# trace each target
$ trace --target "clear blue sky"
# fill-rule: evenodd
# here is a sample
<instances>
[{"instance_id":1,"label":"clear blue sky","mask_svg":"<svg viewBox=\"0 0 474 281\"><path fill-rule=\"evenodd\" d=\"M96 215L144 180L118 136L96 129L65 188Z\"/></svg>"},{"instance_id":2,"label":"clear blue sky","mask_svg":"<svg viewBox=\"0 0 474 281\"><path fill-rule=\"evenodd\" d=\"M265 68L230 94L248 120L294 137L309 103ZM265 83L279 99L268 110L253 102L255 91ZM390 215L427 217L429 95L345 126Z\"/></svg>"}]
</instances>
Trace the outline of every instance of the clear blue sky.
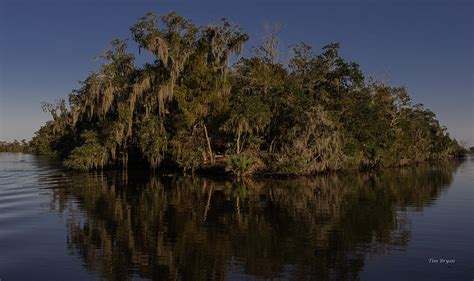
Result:
<instances>
[{"instance_id":1,"label":"clear blue sky","mask_svg":"<svg viewBox=\"0 0 474 281\"><path fill-rule=\"evenodd\" d=\"M447 126L451 135L474 146L473 114L474 76L474 1L445 0L331 1L189 1L158 1L50 0L0 0L0 140L27 139L50 117L41 111L40 103L64 97L73 89L78 87L78 80L84 79L99 64L93 58L101 54L112 38L130 38L129 27L143 14L151 10L159 14L175 11L199 24L214 22L225 17L238 24L253 38L247 45L247 50L262 35L264 23L280 23L283 27L281 38L283 59L289 56L288 45L303 41L318 49L329 42L340 42L343 56L359 63L366 74L389 82L393 85L405 85L416 102L422 103L435 112L442 124ZM133 52L138 50L132 45Z\"/></svg>"}]
</instances>

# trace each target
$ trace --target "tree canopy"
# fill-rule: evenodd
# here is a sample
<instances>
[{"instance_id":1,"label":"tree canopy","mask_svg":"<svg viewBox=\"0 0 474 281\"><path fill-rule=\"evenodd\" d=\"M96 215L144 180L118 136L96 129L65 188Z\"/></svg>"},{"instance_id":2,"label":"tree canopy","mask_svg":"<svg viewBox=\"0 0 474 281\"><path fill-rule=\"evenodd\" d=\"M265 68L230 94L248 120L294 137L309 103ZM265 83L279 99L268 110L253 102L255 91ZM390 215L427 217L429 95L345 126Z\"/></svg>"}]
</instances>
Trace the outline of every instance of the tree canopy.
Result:
<instances>
[{"instance_id":1,"label":"tree canopy","mask_svg":"<svg viewBox=\"0 0 474 281\"><path fill-rule=\"evenodd\" d=\"M278 38L274 29L248 57L240 57L244 44L250 37L238 27L225 19L216 24L199 26L175 13L165 14L160 18L149 12L130 28L133 41L142 50L150 53L154 59L139 67L124 40L112 40L110 49L101 56L102 66L83 80L80 87L72 92L67 100L61 100L55 104L44 104L43 109L54 117L41 128L30 143L37 153L56 155L64 160L64 165L70 168L84 170L118 167L126 168L131 163L146 163L152 170L165 166L178 168L186 173L212 166L227 165L238 166L230 169L241 174L254 172L267 173L308 174L332 170L368 168L403 165L460 154L464 151L439 123L432 112L419 104L414 104L403 87L392 87L365 77L357 64L340 57L338 44L328 44L319 53L303 42L292 47L293 54L287 65L278 60Z\"/></svg>"}]
</instances>

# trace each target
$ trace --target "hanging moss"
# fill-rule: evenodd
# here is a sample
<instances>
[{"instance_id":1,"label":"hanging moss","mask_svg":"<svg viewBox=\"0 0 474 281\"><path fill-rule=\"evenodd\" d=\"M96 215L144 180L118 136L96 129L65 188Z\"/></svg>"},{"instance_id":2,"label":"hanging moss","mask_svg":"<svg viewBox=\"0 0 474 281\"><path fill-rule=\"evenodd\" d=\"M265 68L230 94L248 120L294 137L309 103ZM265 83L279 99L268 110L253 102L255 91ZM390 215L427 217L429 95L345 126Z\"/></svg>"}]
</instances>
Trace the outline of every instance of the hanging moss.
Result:
<instances>
[{"instance_id":1,"label":"hanging moss","mask_svg":"<svg viewBox=\"0 0 474 281\"><path fill-rule=\"evenodd\" d=\"M145 161L154 170L164 163L170 163L187 173L214 165L225 168L227 160L234 159L234 166L248 167L241 154L254 159L251 171L265 173L310 174L339 169L363 169L405 165L462 154L466 152L437 121L434 113L420 105L413 104L404 88L390 86L365 77L356 63L347 61L339 55L339 44L328 44L318 53L304 43L293 46L293 54L287 64L279 60L278 29L270 30L260 46L251 49L252 56L244 58L239 57L249 37L237 26L224 19L216 24L198 26L175 13L166 14L160 18L149 12L130 28L134 43L155 57L142 66L136 66L134 55L128 52L126 41L112 40L110 49L100 57L104 62L97 71L91 73L69 97L69 102L60 99L56 104L44 104L43 109L51 113L52 119L41 128L31 142L34 152L58 155L63 158L65 166L79 170L101 169L105 167L127 167L130 153L137 160ZM247 174L247 169L237 169L240 174Z\"/></svg>"},{"instance_id":2,"label":"hanging moss","mask_svg":"<svg viewBox=\"0 0 474 281\"><path fill-rule=\"evenodd\" d=\"M92 131L86 131L80 135L84 143L83 144L73 149L71 153L64 161L64 165L69 168L80 170L102 169L106 165L108 160L108 156L107 151L104 146L100 144L97 133Z\"/></svg>"},{"instance_id":3,"label":"hanging moss","mask_svg":"<svg viewBox=\"0 0 474 281\"><path fill-rule=\"evenodd\" d=\"M163 119L159 117L148 117L140 123L137 136L139 149L146 158L150 164L153 169L157 168L160 163L163 159L168 149L168 136L163 123Z\"/></svg>"}]
</instances>

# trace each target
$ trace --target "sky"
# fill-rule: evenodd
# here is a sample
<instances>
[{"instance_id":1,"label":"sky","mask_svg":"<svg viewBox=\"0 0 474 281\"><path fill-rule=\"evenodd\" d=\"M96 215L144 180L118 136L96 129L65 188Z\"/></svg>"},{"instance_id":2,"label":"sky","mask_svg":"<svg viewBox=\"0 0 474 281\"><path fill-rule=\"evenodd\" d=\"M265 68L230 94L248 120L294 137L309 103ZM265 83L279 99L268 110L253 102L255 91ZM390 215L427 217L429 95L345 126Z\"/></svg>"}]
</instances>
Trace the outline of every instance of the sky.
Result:
<instances>
[{"instance_id":1,"label":"sky","mask_svg":"<svg viewBox=\"0 0 474 281\"><path fill-rule=\"evenodd\" d=\"M453 137L469 145L474 145L474 0L400 0L318 1L262 0L220 1L86 0L0 0L0 140L30 139L34 133L50 117L41 110L41 101L52 102L68 95L92 71L98 68L99 63L96 59L108 46L110 41L115 38L124 39L130 38L129 27L135 23L139 17L150 11L160 14L175 11L197 24L206 24L218 21L224 17L237 24L252 37L246 45L246 50L258 43L264 32L264 25L281 25L280 48L282 61L287 60L291 53L289 48L293 43L306 42L318 50L329 43L338 42L341 46L341 54L348 60L358 62L367 77L372 76L393 86L405 86L415 102L423 104L434 112ZM130 41L130 51L137 52L139 48ZM148 57L142 53L138 61L145 61Z\"/></svg>"}]
</instances>

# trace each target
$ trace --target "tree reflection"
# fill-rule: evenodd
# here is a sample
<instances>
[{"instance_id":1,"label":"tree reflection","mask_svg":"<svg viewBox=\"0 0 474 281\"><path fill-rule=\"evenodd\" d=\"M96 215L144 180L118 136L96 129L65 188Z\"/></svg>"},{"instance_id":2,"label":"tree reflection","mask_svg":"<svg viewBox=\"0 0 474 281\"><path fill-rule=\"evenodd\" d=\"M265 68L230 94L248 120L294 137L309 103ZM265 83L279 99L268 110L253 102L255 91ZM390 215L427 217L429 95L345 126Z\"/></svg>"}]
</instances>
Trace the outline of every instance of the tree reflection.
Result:
<instances>
[{"instance_id":1,"label":"tree reflection","mask_svg":"<svg viewBox=\"0 0 474 281\"><path fill-rule=\"evenodd\" d=\"M87 268L107 280L130 280L134 276L163 280L173 279L198 280L223 280L236 273L262 278L317 279L325 280L342 279L357 279L367 255L381 254L392 249L403 250L409 242L411 230L406 210L418 211L433 203L451 182L457 163L448 161L434 164L370 174L333 175L287 180L259 180L239 182L229 182L189 177L152 177L134 174L70 174L70 186L65 188L53 187L52 208L70 217L68 224L68 246L72 254L79 256Z\"/></svg>"}]
</instances>

